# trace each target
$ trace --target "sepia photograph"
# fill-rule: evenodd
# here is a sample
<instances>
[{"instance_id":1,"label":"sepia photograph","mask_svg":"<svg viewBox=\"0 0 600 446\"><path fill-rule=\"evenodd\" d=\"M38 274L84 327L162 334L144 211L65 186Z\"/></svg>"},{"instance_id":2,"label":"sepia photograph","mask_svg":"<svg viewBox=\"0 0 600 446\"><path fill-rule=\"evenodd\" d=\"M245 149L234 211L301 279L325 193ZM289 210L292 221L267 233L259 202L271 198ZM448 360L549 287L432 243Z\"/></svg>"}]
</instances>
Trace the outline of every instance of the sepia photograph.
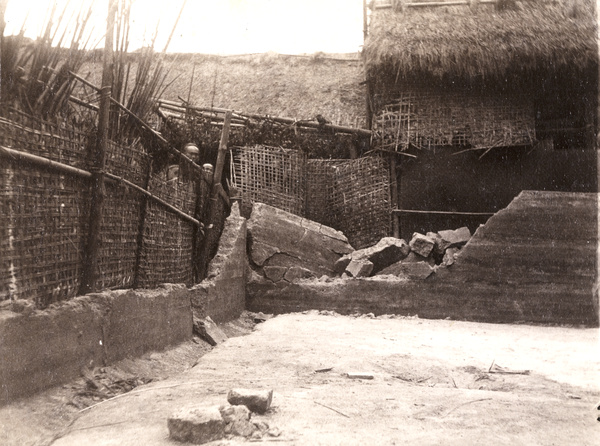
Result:
<instances>
[{"instance_id":1,"label":"sepia photograph","mask_svg":"<svg viewBox=\"0 0 600 446\"><path fill-rule=\"evenodd\" d=\"M301 446L481 445L596 446L600 438L599 225L599 0L0 0L0 444L8 446L134 446L275 444Z\"/></svg>"}]
</instances>

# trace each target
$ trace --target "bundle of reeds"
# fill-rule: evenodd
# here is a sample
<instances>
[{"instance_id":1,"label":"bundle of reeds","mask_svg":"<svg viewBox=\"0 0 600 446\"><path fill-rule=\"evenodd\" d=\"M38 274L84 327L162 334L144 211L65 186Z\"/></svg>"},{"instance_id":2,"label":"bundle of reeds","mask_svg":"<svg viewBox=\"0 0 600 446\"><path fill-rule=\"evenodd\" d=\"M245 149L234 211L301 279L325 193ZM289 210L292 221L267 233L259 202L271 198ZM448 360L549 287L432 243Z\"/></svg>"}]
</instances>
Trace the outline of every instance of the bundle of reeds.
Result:
<instances>
[{"instance_id":1,"label":"bundle of reeds","mask_svg":"<svg viewBox=\"0 0 600 446\"><path fill-rule=\"evenodd\" d=\"M134 54L129 54L129 44L130 22L132 0L120 0L118 10L116 25L116 39L117 49L114 54L114 72L112 90L112 97L124 105L134 114L146 122L156 107L156 99L161 97L167 87L166 80L174 60L167 66L165 55L171 38L169 38L162 52L158 52L154 49L160 22L156 26L149 45L141 49ZM110 139L128 142L144 135L136 119L116 106L111 108L110 129ZM177 19L173 26L170 36L172 36L185 5L184 1ZM135 70L133 85L130 85L130 74Z\"/></svg>"},{"instance_id":2,"label":"bundle of reeds","mask_svg":"<svg viewBox=\"0 0 600 446\"><path fill-rule=\"evenodd\" d=\"M402 13L389 10L377 10L373 12L369 35L364 48L367 70L372 73L385 68L400 78L421 77L425 74L439 78L446 76L465 79L504 80L516 72L522 79L529 73L544 71L551 73L563 70L586 70L597 67L598 50L595 0L574 0L563 2L544 0L525 0L515 3L513 8L498 9L487 6L475 12L466 7L423 9L411 8Z\"/></svg>"},{"instance_id":3,"label":"bundle of reeds","mask_svg":"<svg viewBox=\"0 0 600 446\"><path fill-rule=\"evenodd\" d=\"M26 20L16 36L1 36L1 98L3 103L7 103L32 115L47 119L70 114L69 101L75 83L69 73L78 71L86 59L86 50L90 45L92 34L89 23L94 3L87 2L81 3L78 8L72 8L69 0L59 13L56 3L52 2L44 22L44 26L35 41L25 37ZM4 15L2 10L2 17L0 21L4 24Z\"/></svg>"}]
</instances>

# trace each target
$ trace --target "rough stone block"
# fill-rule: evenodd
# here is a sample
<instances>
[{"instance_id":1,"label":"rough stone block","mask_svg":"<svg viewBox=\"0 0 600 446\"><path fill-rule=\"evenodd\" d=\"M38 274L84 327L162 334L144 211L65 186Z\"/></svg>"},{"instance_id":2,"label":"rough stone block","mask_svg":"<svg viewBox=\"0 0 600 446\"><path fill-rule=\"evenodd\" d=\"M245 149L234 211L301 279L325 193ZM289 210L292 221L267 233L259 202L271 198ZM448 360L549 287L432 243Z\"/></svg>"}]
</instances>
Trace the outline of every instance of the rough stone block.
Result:
<instances>
[{"instance_id":1,"label":"rough stone block","mask_svg":"<svg viewBox=\"0 0 600 446\"><path fill-rule=\"evenodd\" d=\"M340 275L343 274L352 259L352 255L350 254L346 254L338 259L334 265L334 271L336 275Z\"/></svg>"},{"instance_id":2,"label":"rough stone block","mask_svg":"<svg viewBox=\"0 0 600 446\"><path fill-rule=\"evenodd\" d=\"M435 264L435 259L432 257L424 257L414 252L411 252L403 261L402 259L402 263L410 263L425 262L432 266L436 265Z\"/></svg>"},{"instance_id":3,"label":"rough stone block","mask_svg":"<svg viewBox=\"0 0 600 446\"><path fill-rule=\"evenodd\" d=\"M399 262L386 268L378 273L378 275L393 275L402 278L413 280L424 280L432 274L434 270L427 262L411 262L407 263L403 262Z\"/></svg>"},{"instance_id":4,"label":"rough stone block","mask_svg":"<svg viewBox=\"0 0 600 446\"><path fill-rule=\"evenodd\" d=\"M261 414L265 413L270 407L272 401L273 391L271 390L263 390L241 389L231 389L228 394L227 401L232 405L245 405L250 411Z\"/></svg>"},{"instance_id":5,"label":"rough stone block","mask_svg":"<svg viewBox=\"0 0 600 446\"><path fill-rule=\"evenodd\" d=\"M243 405L224 405L219 408L219 410L223 419L226 424L225 429L225 433L245 437L251 436L257 428L254 424L250 422L251 413L247 407Z\"/></svg>"},{"instance_id":6,"label":"rough stone block","mask_svg":"<svg viewBox=\"0 0 600 446\"><path fill-rule=\"evenodd\" d=\"M442 239L448 243L448 247L456 247L461 246L465 244L470 240L471 236L470 230L466 227L462 227L455 230L449 230L439 231L439 235L443 238Z\"/></svg>"},{"instance_id":7,"label":"rough stone block","mask_svg":"<svg viewBox=\"0 0 600 446\"><path fill-rule=\"evenodd\" d=\"M248 229L252 242L250 251L253 262L260 266L284 266L289 267L296 266L311 270L317 277L324 274L332 275L335 262L343 255L354 251L346 237L340 232L315 222L262 203L254 203L252 213L248 223ZM281 259L285 264L280 263Z\"/></svg>"},{"instance_id":8,"label":"rough stone block","mask_svg":"<svg viewBox=\"0 0 600 446\"><path fill-rule=\"evenodd\" d=\"M259 266L263 266L266 261L274 255L280 252L277 248L261 242L259 241L254 241L251 246L250 252L250 256L252 260L255 264Z\"/></svg>"},{"instance_id":9,"label":"rough stone block","mask_svg":"<svg viewBox=\"0 0 600 446\"><path fill-rule=\"evenodd\" d=\"M447 266L448 266L452 265L455 261L455 256L460 252L460 248L451 247L453 248L448 248L445 253L443 258L442 265Z\"/></svg>"},{"instance_id":10,"label":"rough stone block","mask_svg":"<svg viewBox=\"0 0 600 446\"><path fill-rule=\"evenodd\" d=\"M305 279L314 278L315 276L311 271L305 268L294 266L296 267L290 267L285 274L284 279L289 282L294 282L298 280Z\"/></svg>"},{"instance_id":11,"label":"rough stone block","mask_svg":"<svg viewBox=\"0 0 600 446\"><path fill-rule=\"evenodd\" d=\"M218 407L197 407L193 408L185 408L175 413L168 418L168 424L169 434L172 439L182 442L187 442L195 444L202 444L223 438L225 434L225 422L222 417Z\"/></svg>"},{"instance_id":12,"label":"rough stone block","mask_svg":"<svg viewBox=\"0 0 600 446\"><path fill-rule=\"evenodd\" d=\"M203 339L211 345L214 346L223 342L228 339L227 335L224 333L210 317L206 317L203 321L194 317L194 332Z\"/></svg>"},{"instance_id":13,"label":"rough stone block","mask_svg":"<svg viewBox=\"0 0 600 446\"><path fill-rule=\"evenodd\" d=\"M433 240L434 240L433 254L437 256L443 256L445 251L451 244L445 240L437 233L429 232L425 235Z\"/></svg>"},{"instance_id":14,"label":"rough stone block","mask_svg":"<svg viewBox=\"0 0 600 446\"><path fill-rule=\"evenodd\" d=\"M274 282L277 282L283 279L285 275L288 270L288 268L280 266L264 266L263 270L265 277Z\"/></svg>"},{"instance_id":15,"label":"rough stone block","mask_svg":"<svg viewBox=\"0 0 600 446\"><path fill-rule=\"evenodd\" d=\"M353 277L368 277L373 270L373 263L367 260L352 260L348 265L345 271L347 273Z\"/></svg>"},{"instance_id":16,"label":"rough stone block","mask_svg":"<svg viewBox=\"0 0 600 446\"><path fill-rule=\"evenodd\" d=\"M410 253L411 249L404 240L392 237L384 237L376 244L367 248L357 250L349 255L350 260L367 260L373 264L373 268L372 273L376 273L388 266L397 262L405 258ZM344 258L349 256L344 256Z\"/></svg>"},{"instance_id":17,"label":"rough stone block","mask_svg":"<svg viewBox=\"0 0 600 446\"><path fill-rule=\"evenodd\" d=\"M432 251L435 244L435 241L431 239L431 238L419 233L414 233L409 245L411 247L412 251L424 257L428 257Z\"/></svg>"}]
</instances>

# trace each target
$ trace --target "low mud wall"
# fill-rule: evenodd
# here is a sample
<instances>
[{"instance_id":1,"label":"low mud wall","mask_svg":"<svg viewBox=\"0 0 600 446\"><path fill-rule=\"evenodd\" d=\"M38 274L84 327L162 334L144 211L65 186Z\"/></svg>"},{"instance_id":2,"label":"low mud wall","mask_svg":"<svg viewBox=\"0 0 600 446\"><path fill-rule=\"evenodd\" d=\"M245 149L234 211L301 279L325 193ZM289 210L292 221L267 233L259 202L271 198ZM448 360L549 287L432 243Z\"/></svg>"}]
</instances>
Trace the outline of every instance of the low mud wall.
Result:
<instances>
[{"instance_id":1,"label":"low mud wall","mask_svg":"<svg viewBox=\"0 0 600 446\"><path fill-rule=\"evenodd\" d=\"M154 290L120 290L87 295L64 303L56 304L45 310L24 310L21 314L6 310L0 313L0 404L70 380L80 375L82 369L106 365L127 357L135 357L151 350L159 350L192 337L192 319L189 292L183 285L166 285Z\"/></svg>"},{"instance_id":2,"label":"low mud wall","mask_svg":"<svg viewBox=\"0 0 600 446\"><path fill-rule=\"evenodd\" d=\"M569 324L598 326L598 296L594 287L597 276L596 250L598 241L597 206L598 194L524 191L505 209L499 212L477 230L469 243L464 247L452 266L436 268L435 273L423 280L408 280L382 276L373 278L301 280L287 284L276 284L262 280L255 274L248 285L247 307L251 311L282 313L312 309L333 310L345 314L356 312L382 314L416 315L426 318L445 318L493 322L515 322Z\"/></svg>"},{"instance_id":3,"label":"low mud wall","mask_svg":"<svg viewBox=\"0 0 600 446\"><path fill-rule=\"evenodd\" d=\"M38 310L28 301L5 302L0 309L0 404L61 384L79 376L82 369L107 365L128 357L137 357L149 351L157 351L192 338L193 316L209 317L220 323L239 317L245 306L245 290L248 265L246 254L246 219L240 216L236 205L227 219L216 255L209 265L208 278L197 286L189 289L184 284L165 284L151 290L120 290L95 293L51 305L47 310Z\"/></svg>"}]
</instances>

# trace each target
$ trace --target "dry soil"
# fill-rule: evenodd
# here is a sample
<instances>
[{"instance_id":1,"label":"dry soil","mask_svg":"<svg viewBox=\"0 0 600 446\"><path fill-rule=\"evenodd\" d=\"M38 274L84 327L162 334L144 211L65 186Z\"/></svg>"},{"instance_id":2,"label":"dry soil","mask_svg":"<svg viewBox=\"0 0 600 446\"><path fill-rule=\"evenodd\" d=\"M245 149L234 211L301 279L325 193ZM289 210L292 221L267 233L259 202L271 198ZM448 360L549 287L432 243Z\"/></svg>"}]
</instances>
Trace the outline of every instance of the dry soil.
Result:
<instances>
[{"instance_id":1,"label":"dry soil","mask_svg":"<svg viewBox=\"0 0 600 446\"><path fill-rule=\"evenodd\" d=\"M104 445L174 445L168 436L167 417L181 407L225 404L228 389L239 387L274 390L273 406L265 415L254 415L253 420L266 422L275 436L266 436L255 441L294 445L435 445L439 444L460 445L482 444L509 445L597 445L600 437L598 376L600 366L597 329L518 325L504 325L394 317L342 316L325 311L277 316L257 326L255 331L247 336L231 338L202 356L191 369L162 381L139 386L130 392L70 415L70 423L57 423L53 430L36 414L35 397L0 409L0 428L4 430L0 440L3 444ZM209 443L213 445L245 444L251 440L232 438ZM373 379L349 379L348 372L360 372L373 375ZM64 410L64 401L57 401L55 413L58 418Z\"/></svg>"}]
</instances>

